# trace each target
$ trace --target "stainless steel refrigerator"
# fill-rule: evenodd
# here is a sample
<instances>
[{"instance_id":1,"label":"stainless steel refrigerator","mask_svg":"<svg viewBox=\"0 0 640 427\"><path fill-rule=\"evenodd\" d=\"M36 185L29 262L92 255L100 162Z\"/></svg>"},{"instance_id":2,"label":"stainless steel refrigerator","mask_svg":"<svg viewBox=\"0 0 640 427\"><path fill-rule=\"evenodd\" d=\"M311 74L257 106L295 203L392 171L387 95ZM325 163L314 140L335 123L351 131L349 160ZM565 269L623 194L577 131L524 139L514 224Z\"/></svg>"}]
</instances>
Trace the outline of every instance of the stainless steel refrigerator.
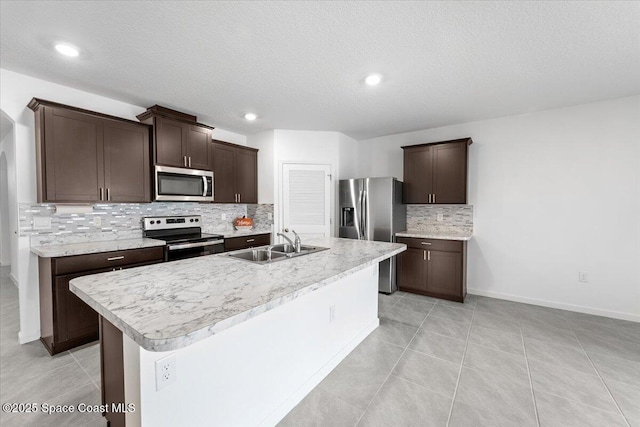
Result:
<instances>
[{"instance_id":1,"label":"stainless steel refrigerator","mask_svg":"<svg viewBox=\"0 0 640 427\"><path fill-rule=\"evenodd\" d=\"M406 229L406 207L402 202L402 182L392 177L366 178L343 180L339 182L339 200L340 218L339 237L366 240L389 242L395 242L395 233ZM396 282L396 256L382 262L379 266L379 291L385 293L393 293L397 289Z\"/></svg>"}]
</instances>

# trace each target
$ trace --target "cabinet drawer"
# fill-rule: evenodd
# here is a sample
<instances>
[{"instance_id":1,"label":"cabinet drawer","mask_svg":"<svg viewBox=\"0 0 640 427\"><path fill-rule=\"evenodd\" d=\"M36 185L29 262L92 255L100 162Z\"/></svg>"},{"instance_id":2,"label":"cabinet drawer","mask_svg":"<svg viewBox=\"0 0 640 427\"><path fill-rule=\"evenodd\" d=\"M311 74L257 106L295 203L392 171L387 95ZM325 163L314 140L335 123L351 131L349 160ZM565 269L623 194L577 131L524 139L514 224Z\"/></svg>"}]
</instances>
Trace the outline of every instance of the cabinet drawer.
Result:
<instances>
[{"instance_id":1,"label":"cabinet drawer","mask_svg":"<svg viewBox=\"0 0 640 427\"><path fill-rule=\"evenodd\" d=\"M408 248L423 249L452 252L463 252L464 241L445 240L437 239L426 239L410 238L398 237L396 242L406 244Z\"/></svg>"},{"instance_id":2,"label":"cabinet drawer","mask_svg":"<svg viewBox=\"0 0 640 427\"><path fill-rule=\"evenodd\" d=\"M269 233L267 234L262 234L231 238L225 239L225 251L231 251L253 247L268 245L271 243L271 237Z\"/></svg>"},{"instance_id":3,"label":"cabinet drawer","mask_svg":"<svg viewBox=\"0 0 640 427\"><path fill-rule=\"evenodd\" d=\"M157 247L107 252L56 258L54 264L53 274L58 275L99 269L120 267L134 264L149 263L155 261L162 262L164 258L164 246Z\"/></svg>"}]
</instances>

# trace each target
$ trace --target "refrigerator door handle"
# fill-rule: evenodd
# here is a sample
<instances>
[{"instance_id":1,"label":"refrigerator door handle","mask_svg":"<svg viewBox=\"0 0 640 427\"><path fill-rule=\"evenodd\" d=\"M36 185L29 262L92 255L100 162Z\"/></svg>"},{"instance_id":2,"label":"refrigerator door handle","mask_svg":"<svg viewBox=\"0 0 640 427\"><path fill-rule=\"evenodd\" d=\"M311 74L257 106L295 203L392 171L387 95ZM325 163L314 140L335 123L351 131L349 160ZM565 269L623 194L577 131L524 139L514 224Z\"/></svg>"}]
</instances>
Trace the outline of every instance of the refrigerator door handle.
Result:
<instances>
[{"instance_id":1,"label":"refrigerator door handle","mask_svg":"<svg viewBox=\"0 0 640 427\"><path fill-rule=\"evenodd\" d=\"M363 193L362 211L363 213L363 221L362 225L363 235L364 239L367 240L369 239L367 227L368 217L368 195L366 189Z\"/></svg>"},{"instance_id":2,"label":"refrigerator door handle","mask_svg":"<svg viewBox=\"0 0 640 427\"><path fill-rule=\"evenodd\" d=\"M359 193L358 201L359 213L358 224L359 228L358 233L358 240L362 240L364 236L363 225L363 200L364 192L361 190Z\"/></svg>"}]
</instances>

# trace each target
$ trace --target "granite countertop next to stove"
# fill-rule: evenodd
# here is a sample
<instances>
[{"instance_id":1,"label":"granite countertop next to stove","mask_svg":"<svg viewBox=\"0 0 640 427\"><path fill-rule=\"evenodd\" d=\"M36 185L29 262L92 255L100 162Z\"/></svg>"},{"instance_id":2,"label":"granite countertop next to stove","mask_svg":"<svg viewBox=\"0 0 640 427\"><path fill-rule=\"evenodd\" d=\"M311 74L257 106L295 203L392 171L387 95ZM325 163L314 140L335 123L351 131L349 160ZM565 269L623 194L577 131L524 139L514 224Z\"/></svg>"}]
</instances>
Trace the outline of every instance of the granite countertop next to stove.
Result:
<instances>
[{"instance_id":1,"label":"granite countertop next to stove","mask_svg":"<svg viewBox=\"0 0 640 427\"><path fill-rule=\"evenodd\" d=\"M48 258L61 257L96 253L107 252L154 247L161 246L165 246L165 242L161 240L146 238L139 238L81 242L62 244L56 244L37 246L31 246L31 252L41 257Z\"/></svg>"}]
</instances>

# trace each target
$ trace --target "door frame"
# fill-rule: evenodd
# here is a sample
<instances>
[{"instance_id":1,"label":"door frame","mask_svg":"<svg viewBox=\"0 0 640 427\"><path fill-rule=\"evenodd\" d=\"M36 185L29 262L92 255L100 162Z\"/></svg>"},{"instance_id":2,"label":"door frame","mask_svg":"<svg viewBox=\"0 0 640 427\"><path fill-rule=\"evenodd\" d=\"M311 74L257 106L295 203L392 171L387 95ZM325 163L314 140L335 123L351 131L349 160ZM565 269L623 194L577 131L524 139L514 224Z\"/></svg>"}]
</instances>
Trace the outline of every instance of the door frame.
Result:
<instances>
[{"instance_id":1,"label":"door frame","mask_svg":"<svg viewBox=\"0 0 640 427\"><path fill-rule=\"evenodd\" d=\"M334 219L336 206L335 200L336 188L335 188L337 181L335 178L334 164L327 162L314 162L306 161L282 160L278 162L277 186L276 199L274 205L274 243L278 242L282 242L283 239L276 234L282 232L284 220L284 212L283 208L284 196L283 192L284 190L284 165L315 165L328 166L330 173L330 193L329 198L330 202L329 211L329 234L332 238L336 236L335 223Z\"/></svg>"}]
</instances>

